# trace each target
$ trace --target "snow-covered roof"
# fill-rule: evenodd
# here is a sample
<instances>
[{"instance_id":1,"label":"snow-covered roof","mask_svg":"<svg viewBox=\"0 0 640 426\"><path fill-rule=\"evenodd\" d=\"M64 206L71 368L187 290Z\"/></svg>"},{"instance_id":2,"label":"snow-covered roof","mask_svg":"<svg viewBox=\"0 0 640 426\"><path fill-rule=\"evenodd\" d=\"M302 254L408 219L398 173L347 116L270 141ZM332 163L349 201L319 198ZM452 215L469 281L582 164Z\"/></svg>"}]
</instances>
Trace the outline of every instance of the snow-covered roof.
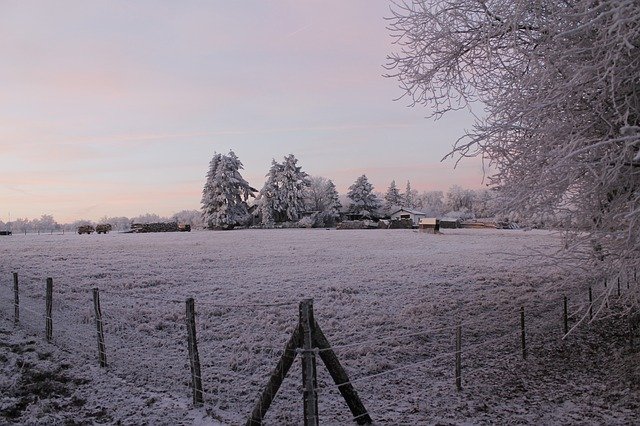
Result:
<instances>
[{"instance_id":1,"label":"snow-covered roof","mask_svg":"<svg viewBox=\"0 0 640 426\"><path fill-rule=\"evenodd\" d=\"M410 209L404 208L402 208L392 213L392 215L396 214L400 212L405 212L416 215L426 215L426 213Z\"/></svg>"}]
</instances>

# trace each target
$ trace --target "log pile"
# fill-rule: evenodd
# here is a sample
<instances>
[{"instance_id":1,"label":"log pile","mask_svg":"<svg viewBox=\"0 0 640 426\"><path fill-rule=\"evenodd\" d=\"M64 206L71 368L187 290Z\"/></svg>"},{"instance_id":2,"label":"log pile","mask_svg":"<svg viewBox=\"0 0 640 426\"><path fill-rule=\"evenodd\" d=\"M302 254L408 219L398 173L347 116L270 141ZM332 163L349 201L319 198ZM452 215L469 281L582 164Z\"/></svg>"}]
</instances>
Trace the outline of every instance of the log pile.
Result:
<instances>
[{"instance_id":1,"label":"log pile","mask_svg":"<svg viewBox=\"0 0 640 426\"><path fill-rule=\"evenodd\" d=\"M131 226L131 233L140 233L163 232L178 232L179 228L177 222L171 222L165 223L162 222L158 223L145 223L147 224L133 223Z\"/></svg>"},{"instance_id":2,"label":"log pile","mask_svg":"<svg viewBox=\"0 0 640 426\"><path fill-rule=\"evenodd\" d=\"M378 229L378 223L370 220L355 220L353 221L343 221L337 225L337 229Z\"/></svg>"}]
</instances>

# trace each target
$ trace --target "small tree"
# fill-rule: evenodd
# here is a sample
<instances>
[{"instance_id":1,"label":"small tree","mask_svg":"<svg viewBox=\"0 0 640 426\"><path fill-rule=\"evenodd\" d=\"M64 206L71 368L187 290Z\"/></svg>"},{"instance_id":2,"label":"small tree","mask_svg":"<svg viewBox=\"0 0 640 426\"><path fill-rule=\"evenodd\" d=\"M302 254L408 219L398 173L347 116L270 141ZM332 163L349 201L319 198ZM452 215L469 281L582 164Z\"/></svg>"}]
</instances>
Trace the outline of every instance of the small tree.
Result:
<instances>
[{"instance_id":1,"label":"small tree","mask_svg":"<svg viewBox=\"0 0 640 426\"><path fill-rule=\"evenodd\" d=\"M349 207L349 213L366 218L376 218L381 205L381 203L377 196L373 193L373 186L369 182L366 175L361 175L349 188L348 197L352 202Z\"/></svg>"},{"instance_id":2,"label":"small tree","mask_svg":"<svg viewBox=\"0 0 640 426\"><path fill-rule=\"evenodd\" d=\"M202 200L203 222L210 229L231 229L248 221L247 199L253 195L254 190L240 174L243 165L232 150L228 155L215 154L210 163L210 168L207 174L207 180L204 187Z\"/></svg>"}]
</instances>

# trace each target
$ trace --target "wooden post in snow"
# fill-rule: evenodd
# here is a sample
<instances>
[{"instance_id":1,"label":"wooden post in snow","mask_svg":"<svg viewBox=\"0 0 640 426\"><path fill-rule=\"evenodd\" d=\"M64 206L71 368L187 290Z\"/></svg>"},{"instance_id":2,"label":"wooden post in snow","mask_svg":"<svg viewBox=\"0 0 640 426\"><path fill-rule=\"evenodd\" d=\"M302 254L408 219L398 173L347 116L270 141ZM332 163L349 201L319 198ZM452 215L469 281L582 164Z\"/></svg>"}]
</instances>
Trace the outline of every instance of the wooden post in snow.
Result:
<instances>
[{"instance_id":1,"label":"wooden post in snow","mask_svg":"<svg viewBox=\"0 0 640 426\"><path fill-rule=\"evenodd\" d=\"M46 278L46 311L45 315L46 323L46 338L49 343L52 339L52 300L53 286L53 282L52 278Z\"/></svg>"},{"instance_id":2,"label":"wooden post in snow","mask_svg":"<svg viewBox=\"0 0 640 426\"><path fill-rule=\"evenodd\" d=\"M102 317L100 303L99 292L99 288L93 288L93 297L96 327L97 331L98 351L100 367L106 367L107 363L105 347Z\"/></svg>"},{"instance_id":3,"label":"wooden post in snow","mask_svg":"<svg viewBox=\"0 0 640 426\"><path fill-rule=\"evenodd\" d=\"M564 297L563 306L564 332L565 335L568 334L568 303L566 295Z\"/></svg>"},{"instance_id":4,"label":"wooden post in snow","mask_svg":"<svg viewBox=\"0 0 640 426\"><path fill-rule=\"evenodd\" d=\"M462 328L460 324L456 327L455 358L455 378L457 392L462 390L461 379L461 346L462 332Z\"/></svg>"},{"instance_id":5,"label":"wooden post in snow","mask_svg":"<svg viewBox=\"0 0 640 426\"><path fill-rule=\"evenodd\" d=\"M352 413L355 421L360 425L367 424L371 424L372 420L355 389L351 383L346 371L339 361L334 351L330 349L330 345L327 338L322 331L317 321L313 330L314 344L318 347L320 356L325 365Z\"/></svg>"},{"instance_id":6,"label":"wooden post in snow","mask_svg":"<svg viewBox=\"0 0 640 426\"><path fill-rule=\"evenodd\" d=\"M521 306L520 313L521 335L521 339L522 355L524 360L528 359L527 358L526 344L525 327L525 319L524 306Z\"/></svg>"},{"instance_id":7,"label":"wooden post in snow","mask_svg":"<svg viewBox=\"0 0 640 426\"><path fill-rule=\"evenodd\" d=\"M268 383L259 399L254 406L253 410L250 417L246 423L246 426L257 426L262 425L263 419L278 391L283 381L294 362L296 355L296 351L301 345L301 337L300 324L298 324L286 345L283 354L271 375Z\"/></svg>"},{"instance_id":8,"label":"wooden post in snow","mask_svg":"<svg viewBox=\"0 0 640 426\"><path fill-rule=\"evenodd\" d=\"M13 272L13 277L14 299L14 324L18 324L19 322L19 295L18 278L18 274L17 272Z\"/></svg>"},{"instance_id":9,"label":"wooden post in snow","mask_svg":"<svg viewBox=\"0 0 640 426\"><path fill-rule=\"evenodd\" d=\"M192 380L193 400L194 406L199 406L203 404L203 392L201 376L201 369L197 345L195 315L195 306L193 297L186 300L186 318L188 337L188 348Z\"/></svg>"},{"instance_id":10,"label":"wooden post in snow","mask_svg":"<svg viewBox=\"0 0 640 426\"><path fill-rule=\"evenodd\" d=\"M302 331L302 367L303 389L304 415L304 426L318 426L319 422L318 413L316 368L316 360L313 345L313 325L315 322L313 312L313 299L305 299L299 304L300 320L300 324Z\"/></svg>"}]
</instances>

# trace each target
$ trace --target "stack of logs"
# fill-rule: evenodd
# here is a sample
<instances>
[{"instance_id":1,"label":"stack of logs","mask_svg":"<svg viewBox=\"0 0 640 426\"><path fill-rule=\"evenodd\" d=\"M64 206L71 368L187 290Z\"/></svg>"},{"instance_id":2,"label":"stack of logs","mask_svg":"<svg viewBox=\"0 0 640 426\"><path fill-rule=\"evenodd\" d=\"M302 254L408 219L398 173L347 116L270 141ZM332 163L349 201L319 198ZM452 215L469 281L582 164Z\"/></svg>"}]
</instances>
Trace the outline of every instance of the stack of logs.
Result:
<instances>
[{"instance_id":1,"label":"stack of logs","mask_svg":"<svg viewBox=\"0 0 640 426\"><path fill-rule=\"evenodd\" d=\"M167 232L176 232L181 231L188 232L191 230L190 225L183 225L179 226L177 222L170 222L166 223L155 223L141 224L135 223L131 225L131 233Z\"/></svg>"}]
</instances>

